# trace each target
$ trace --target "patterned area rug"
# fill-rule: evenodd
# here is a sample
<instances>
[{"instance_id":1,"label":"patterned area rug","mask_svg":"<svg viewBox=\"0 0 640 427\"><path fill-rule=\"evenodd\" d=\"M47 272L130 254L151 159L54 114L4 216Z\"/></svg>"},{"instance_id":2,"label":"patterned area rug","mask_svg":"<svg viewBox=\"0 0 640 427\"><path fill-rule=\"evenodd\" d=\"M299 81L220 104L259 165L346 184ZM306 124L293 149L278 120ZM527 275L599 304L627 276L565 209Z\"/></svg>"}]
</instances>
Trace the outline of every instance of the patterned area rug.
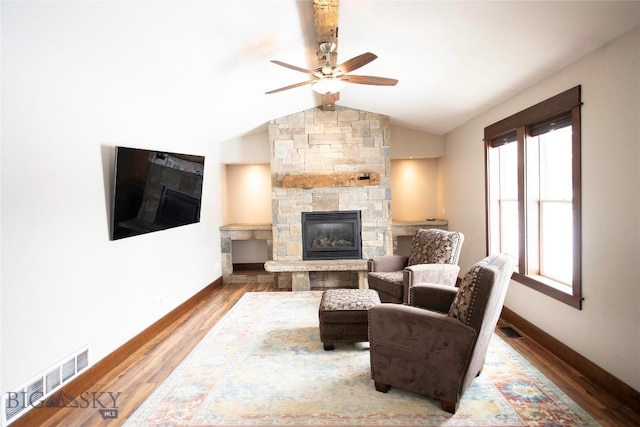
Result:
<instances>
[{"instance_id":1,"label":"patterned area rug","mask_svg":"<svg viewBox=\"0 0 640 427\"><path fill-rule=\"evenodd\" d=\"M590 416L497 336L493 338L482 374L476 378L463 397L456 415L443 412L435 400L393 388L385 394L376 391L370 377L368 343L337 344L334 351L324 351L318 332L318 309L321 291L299 292L247 293L210 332L166 380L126 422L126 426L369 426L375 425L398 426L570 426L598 426Z\"/></svg>"}]
</instances>

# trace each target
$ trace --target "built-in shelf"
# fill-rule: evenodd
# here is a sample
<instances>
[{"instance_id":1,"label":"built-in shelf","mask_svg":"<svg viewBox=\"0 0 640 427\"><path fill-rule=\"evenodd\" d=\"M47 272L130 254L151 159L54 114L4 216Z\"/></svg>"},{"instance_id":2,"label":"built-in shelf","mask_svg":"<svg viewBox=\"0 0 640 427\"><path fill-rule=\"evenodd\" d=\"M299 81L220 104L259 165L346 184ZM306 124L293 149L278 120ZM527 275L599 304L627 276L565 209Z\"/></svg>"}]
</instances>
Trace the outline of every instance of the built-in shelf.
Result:
<instances>
[{"instance_id":1,"label":"built-in shelf","mask_svg":"<svg viewBox=\"0 0 640 427\"><path fill-rule=\"evenodd\" d=\"M414 221L392 221L392 230L393 236L413 236L418 229L430 228L443 229L445 230L448 229L448 221L441 219L432 219L434 220Z\"/></svg>"}]
</instances>

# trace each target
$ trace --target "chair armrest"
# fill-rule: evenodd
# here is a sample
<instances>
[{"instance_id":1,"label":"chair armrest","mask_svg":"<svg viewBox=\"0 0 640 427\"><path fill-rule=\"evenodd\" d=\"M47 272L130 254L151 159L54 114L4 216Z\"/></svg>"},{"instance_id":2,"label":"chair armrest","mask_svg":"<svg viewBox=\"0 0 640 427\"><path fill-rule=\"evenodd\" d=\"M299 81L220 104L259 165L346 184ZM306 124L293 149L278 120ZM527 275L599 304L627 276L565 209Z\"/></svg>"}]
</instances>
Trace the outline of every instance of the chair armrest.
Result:
<instances>
[{"instance_id":1,"label":"chair armrest","mask_svg":"<svg viewBox=\"0 0 640 427\"><path fill-rule=\"evenodd\" d=\"M456 319L442 313L434 312L411 306L398 304L380 304L368 309L369 323L369 337L372 365L372 369L377 369L374 365L376 361L390 357L396 360L419 359L427 371L430 367L439 373L444 368L450 371L451 376L463 376L474 346L476 335L475 330Z\"/></svg>"},{"instance_id":2,"label":"chair armrest","mask_svg":"<svg viewBox=\"0 0 640 427\"><path fill-rule=\"evenodd\" d=\"M406 267L408 260L408 256L390 255L388 256L384 256L376 257L369 259L367 264L369 272L384 272L401 271Z\"/></svg>"},{"instance_id":3,"label":"chair armrest","mask_svg":"<svg viewBox=\"0 0 640 427\"><path fill-rule=\"evenodd\" d=\"M455 286L460 268L458 265L448 264L418 264L406 267L403 271L404 302L408 304L410 296L410 288L417 283L427 283L440 284L454 287Z\"/></svg>"},{"instance_id":4,"label":"chair armrest","mask_svg":"<svg viewBox=\"0 0 640 427\"><path fill-rule=\"evenodd\" d=\"M436 284L430 284L420 283L414 285L410 288L409 303L410 305L436 311L443 313L448 313L451 305L457 293L458 288L446 285Z\"/></svg>"},{"instance_id":5,"label":"chair armrest","mask_svg":"<svg viewBox=\"0 0 640 427\"><path fill-rule=\"evenodd\" d=\"M419 264L415 265L409 266L404 269L404 282L409 287L418 283L433 283L451 286L455 286L460 268L458 265L448 264Z\"/></svg>"}]
</instances>

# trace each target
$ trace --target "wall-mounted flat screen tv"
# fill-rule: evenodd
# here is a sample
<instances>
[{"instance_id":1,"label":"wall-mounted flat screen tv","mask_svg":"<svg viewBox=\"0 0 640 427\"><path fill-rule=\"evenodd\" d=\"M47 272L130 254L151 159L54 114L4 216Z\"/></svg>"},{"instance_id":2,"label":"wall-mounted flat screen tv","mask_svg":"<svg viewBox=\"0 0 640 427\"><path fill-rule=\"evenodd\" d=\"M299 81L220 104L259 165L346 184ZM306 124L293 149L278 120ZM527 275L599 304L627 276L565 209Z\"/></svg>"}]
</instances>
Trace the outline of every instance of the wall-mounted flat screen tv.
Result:
<instances>
[{"instance_id":1,"label":"wall-mounted flat screen tv","mask_svg":"<svg viewBox=\"0 0 640 427\"><path fill-rule=\"evenodd\" d=\"M204 164L204 156L123 147L116 147L115 160L115 180L112 207L111 239L114 240L199 222L200 218Z\"/></svg>"}]
</instances>

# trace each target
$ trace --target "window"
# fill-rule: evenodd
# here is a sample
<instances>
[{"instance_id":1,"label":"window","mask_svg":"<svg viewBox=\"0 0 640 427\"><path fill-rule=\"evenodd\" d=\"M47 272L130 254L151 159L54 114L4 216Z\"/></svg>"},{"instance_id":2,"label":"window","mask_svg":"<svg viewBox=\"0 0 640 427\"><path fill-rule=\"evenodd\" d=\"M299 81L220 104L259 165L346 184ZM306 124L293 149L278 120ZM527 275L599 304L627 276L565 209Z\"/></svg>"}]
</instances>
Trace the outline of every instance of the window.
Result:
<instances>
[{"instance_id":1,"label":"window","mask_svg":"<svg viewBox=\"0 0 640 427\"><path fill-rule=\"evenodd\" d=\"M512 279L581 310L581 178L580 85L485 128L487 200L487 249L489 254L508 252L516 257L517 264Z\"/></svg>"}]
</instances>

